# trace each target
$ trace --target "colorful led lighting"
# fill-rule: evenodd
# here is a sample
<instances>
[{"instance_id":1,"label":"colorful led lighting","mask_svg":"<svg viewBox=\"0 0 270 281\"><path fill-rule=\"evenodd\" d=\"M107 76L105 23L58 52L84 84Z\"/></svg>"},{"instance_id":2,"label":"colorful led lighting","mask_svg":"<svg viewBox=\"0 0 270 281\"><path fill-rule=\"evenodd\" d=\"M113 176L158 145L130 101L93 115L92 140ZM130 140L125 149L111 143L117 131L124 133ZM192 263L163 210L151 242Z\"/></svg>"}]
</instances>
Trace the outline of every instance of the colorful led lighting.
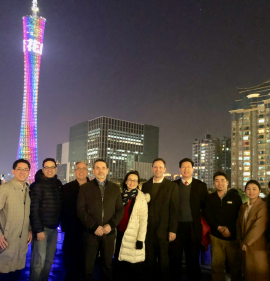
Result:
<instances>
[{"instance_id":1,"label":"colorful led lighting","mask_svg":"<svg viewBox=\"0 0 270 281\"><path fill-rule=\"evenodd\" d=\"M23 42L24 58L24 90L22 114L20 135L17 158L23 158L28 160L31 165L31 170L29 178L29 182L33 182L35 174L38 168L38 156L37 133L37 114L38 92L40 64L43 46L43 41L46 19L39 17L34 14L33 16L29 16L23 17L23 30L24 38Z\"/></svg>"}]
</instances>

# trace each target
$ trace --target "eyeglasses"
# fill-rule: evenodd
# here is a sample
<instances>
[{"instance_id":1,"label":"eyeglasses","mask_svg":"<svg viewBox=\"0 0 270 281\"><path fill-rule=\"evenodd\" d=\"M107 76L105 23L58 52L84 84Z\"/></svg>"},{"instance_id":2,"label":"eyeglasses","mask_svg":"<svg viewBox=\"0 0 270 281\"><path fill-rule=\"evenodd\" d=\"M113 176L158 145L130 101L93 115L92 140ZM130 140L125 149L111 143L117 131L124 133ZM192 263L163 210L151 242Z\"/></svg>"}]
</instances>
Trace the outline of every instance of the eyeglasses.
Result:
<instances>
[{"instance_id":1,"label":"eyeglasses","mask_svg":"<svg viewBox=\"0 0 270 281\"><path fill-rule=\"evenodd\" d=\"M54 166L52 167L42 167L46 170L53 170L57 168Z\"/></svg>"},{"instance_id":2,"label":"eyeglasses","mask_svg":"<svg viewBox=\"0 0 270 281\"><path fill-rule=\"evenodd\" d=\"M88 169L84 167L85 168L75 168L76 171L87 171Z\"/></svg>"},{"instance_id":3,"label":"eyeglasses","mask_svg":"<svg viewBox=\"0 0 270 281\"><path fill-rule=\"evenodd\" d=\"M132 180L128 179L127 181L131 183L133 182L134 183L138 183L138 180Z\"/></svg>"},{"instance_id":4,"label":"eyeglasses","mask_svg":"<svg viewBox=\"0 0 270 281\"><path fill-rule=\"evenodd\" d=\"M25 169L17 168L14 170L21 172L28 172L31 170L26 168L27 169Z\"/></svg>"}]
</instances>

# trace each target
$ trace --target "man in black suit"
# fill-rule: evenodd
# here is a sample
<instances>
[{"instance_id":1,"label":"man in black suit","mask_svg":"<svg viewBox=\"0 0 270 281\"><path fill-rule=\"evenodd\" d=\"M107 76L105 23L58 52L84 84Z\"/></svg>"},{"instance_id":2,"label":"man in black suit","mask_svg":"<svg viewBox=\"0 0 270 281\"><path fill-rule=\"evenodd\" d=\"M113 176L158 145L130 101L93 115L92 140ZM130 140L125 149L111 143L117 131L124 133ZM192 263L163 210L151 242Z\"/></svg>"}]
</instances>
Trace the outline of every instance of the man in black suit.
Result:
<instances>
[{"instance_id":1,"label":"man in black suit","mask_svg":"<svg viewBox=\"0 0 270 281\"><path fill-rule=\"evenodd\" d=\"M185 158L180 161L179 166L180 173L182 178L174 182L177 183L179 191L178 220L178 225L176 238L170 245L170 270L171 276L177 276L178 280L181 280L182 266L182 259L183 251L185 251L185 256L188 279L190 281L197 281L201 280L201 272L199 260L200 250L202 237L201 212L204 210L208 193L206 184L199 180L192 178L194 162L189 158Z\"/></svg>"},{"instance_id":2,"label":"man in black suit","mask_svg":"<svg viewBox=\"0 0 270 281\"><path fill-rule=\"evenodd\" d=\"M63 187L63 212L61 226L62 230L65 234L63 245L63 262L66 272L65 281L72 281L81 280L81 276L83 273L83 226L80 220L77 215L77 200L80 188L85 183L89 182L88 176L88 165L83 161L78 161L75 165L74 173L77 179L68 183Z\"/></svg>"},{"instance_id":3,"label":"man in black suit","mask_svg":"<svg viewBox=\"0 0 270 281\"><path fill-rule=\"evenodd\" d=\"M166 170L164 159L158 158L153 161L152 168L154 176L147 182L143 184L142 189L143 193L149 193L151 197L148 207L148 225L145 245L146 249L146 266L147 280L169 280L169 258L168 254L169 246L169 242L175 241L178 221L178 213L177 209L179 196L178 193L178 189L176 184L164 178L164 174Z\"/></svg>"},{"instance_id":4,"label":"man in black suit","mask_svg":"<svg viewBox=\"0 0 270 281\"><path fill-rule=\"evenodd\" d=\"M95 177L95 179L84 184L80 187L77 204L77 210L78 216L84 227L84 232L85 268L85 276L84 281L89 281L93 280L93 272L97 254L100 250L101 268L101 280L112 281L111 267L113 252L114 254L115 229L121 220L124 214L124 209L119 186L107 180L107 175L109 171L107 164L103 159L96 159L92 170Z\"/></svg>"}]
</instances>

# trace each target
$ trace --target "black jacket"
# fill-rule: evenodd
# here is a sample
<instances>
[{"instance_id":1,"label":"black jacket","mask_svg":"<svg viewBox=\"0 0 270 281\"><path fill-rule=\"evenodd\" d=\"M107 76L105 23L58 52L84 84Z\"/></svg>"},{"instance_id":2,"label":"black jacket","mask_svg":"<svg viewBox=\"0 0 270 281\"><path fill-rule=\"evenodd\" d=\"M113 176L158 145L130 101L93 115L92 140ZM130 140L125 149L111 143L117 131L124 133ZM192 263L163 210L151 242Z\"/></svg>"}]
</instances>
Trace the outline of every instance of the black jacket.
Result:
<instances>
[{"instance_id":1,"label":"black jacket","mask_svg":"<svg viewBox=\"0 0 270 281\"><path fill-rule=\"evenodd\" d=\"M58 180L56 174L54 178L46 178L40 169L35 176L35 182L31 184L30 189L31 204L30 209L30 218L32 230L35 233L39 233L44 231L44 227L54 229L58 227L60 222L62 207L62 184L60 180Z\"/></svg>"},{"instance_id":2,"label":"black jacket","mask_svg":"<svg viewBox=\"0 0 270 281\"><path fill-rule=\"evenodd\" d=\"M236 224L238 216L242 202L240 195L232 191L228 191L226 195L221 199L216 192L209 194L206 203L205 218L211 229L211 234L216 237L223 240L231 241L236 239ZM218 226L227 226L232 236L226 238L217 230Z\"/></svg>"},{"instance_id":3,"label":"black jacket","mask_svg":"<svg viewBox=\"0 0 270 281\"><path fill-rule=\"evenodd\" d=\"M105 186L104 198L102 198L101 192L96 179L95 179L81 186L78 197L77 206L77 210L78 216L82 222L86 231L93 234L99 226L103 226L106 224L110 224L112 231L108 234L115 233L115 227L118 225L124 214L124 208L122 200L119 186L107 180Z\"/></svg>"},{"instance_id":4,"label":"black jacket","mask_svg":"<svg viewBox=\"0 0 270 281\"><path fill-rule=\"evenodd\" d=\"M155 215L158 219L158 223L156 232L157 236L161 239L168 239L168 233L170 232L177 233L178 217L178 213L177 209L179 198L178 190L177 185L173 182L164 178L157 194L154 201L150 200L148 204L155 204ZM151 194L151 190L153 187L153 177L151 179L143 184L142 188L142 192ZM149 228L149 223L148 226Z\"/></svg>"},{"instance_id":5,"label":"black jacket","mask_svg":"<svg viewBox=\"0 0 270 281\"><path fill-rule=\"evenodd\" d=\"M83 228L83 226L77 214L77 201L80 188L80 186L77 180L68 183L63 186L63 212L61 224L61 227L64 232L70 232L74 233L78 232L82 232ZM89 180L87 177L87 182L89 182Z\"/></svg>"},{"instance_id":6,"label":"black jacket","mask_svg":"<svg viewBox=\"0 0 270 281\"><path fill-rule=\"evenodd\" d=\"M190 205L192 218L193 220L191 224L191 235L192 241L198 244L201 244L202 238L202 232L201 217L203 214L205 208L206 200L208 194L207 189L207 185L203 182L197 179L193 178L192 177L190 196ZM174 181L178 186L180 188L181 179L177 179L179 180Z\"/></svg>"}]
</instances>

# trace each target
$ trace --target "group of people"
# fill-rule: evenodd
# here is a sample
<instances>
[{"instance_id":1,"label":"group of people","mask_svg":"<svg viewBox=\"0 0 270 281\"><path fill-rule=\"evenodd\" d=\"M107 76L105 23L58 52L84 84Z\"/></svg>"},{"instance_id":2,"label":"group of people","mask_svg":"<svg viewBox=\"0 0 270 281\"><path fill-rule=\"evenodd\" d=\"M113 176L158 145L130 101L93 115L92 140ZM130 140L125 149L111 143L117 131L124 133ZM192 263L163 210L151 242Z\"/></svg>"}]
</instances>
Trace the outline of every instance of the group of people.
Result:
<instances>
[{"instance_id":1,"label":"group of people","mask_svg":"<svg viewBox=\"0 0 270 281\"><path fill-rule=\"evenodd\" d=\"M48 280L56 249L58 229L60 223L65 235L63 246L63 261L66 272L65 280L92 280L97 259L100 260L100 280L181 280L183 252L184 252L188 281L201 281L200 253L209 242L204 229L210 228L212 261L212 281L225 280L226 271L231 274L231 280L270 280L269 261L270 224L268 218L270 203L270 195L268 199L268 204L259 197L261 189L260 184L254 180L250 180L245 186L246 196L250 199L244 205L236 189L228 189L229 182L226 173L216 172L213 177L216 192L209 194L205 183L192 177L194 162L187 157L179 161L180 179L173 181L164 178L167 163L161 158L154 159L152 166L153 177L143 184L140 191L140 174L136 171L130 171L125 177L122 188L107 179L109 169L107 163L102 159L97 159L91 169L95 177L91 182L88 178L88 164L82 161L76 163L74 168L75 180L64 185L57 179L57 166L54 158L48 158L43 161L43 168L36 173L35 180L29 187L26 183L31 167L27 160L21 159L14 162L12 172L14 176L12 180L0 186L0 281L19 281L20 272L25 266L26 255L30 241L32 250L30 273L30 281Z\"/></svg>"}]
</instances>

